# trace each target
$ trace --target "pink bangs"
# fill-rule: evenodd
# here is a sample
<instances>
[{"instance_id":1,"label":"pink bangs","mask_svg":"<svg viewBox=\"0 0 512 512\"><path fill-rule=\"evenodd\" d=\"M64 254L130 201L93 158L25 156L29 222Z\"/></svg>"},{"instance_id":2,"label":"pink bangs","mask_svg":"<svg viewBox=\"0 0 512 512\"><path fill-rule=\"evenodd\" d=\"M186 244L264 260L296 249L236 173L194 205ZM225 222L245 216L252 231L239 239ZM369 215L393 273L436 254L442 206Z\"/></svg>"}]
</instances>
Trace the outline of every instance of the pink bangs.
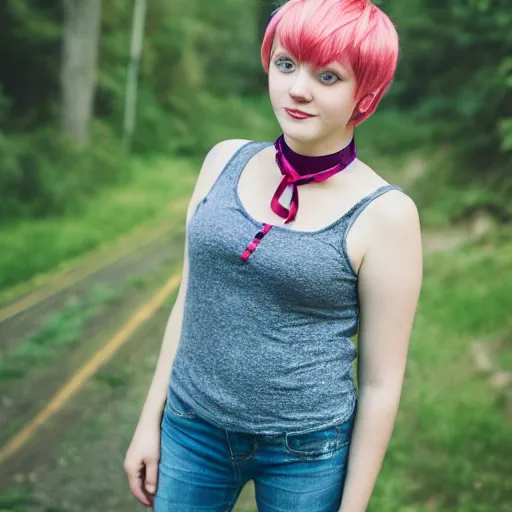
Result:
<instances>
[{"instance_id":1,"label":"pink bangs","mask_svg":"<svg viewBox=\"0 0 512 512\"><path fill-rule=\"evenodd\" d=\"M371 92L375 95L371 108L356 120L358 125L374 112L383 94L389 89L397 67L399 54L399 39L394 25L387 15L368 0L289 0L274 15L268 25L262 42L261 55L264 71L268 73L273 42L276 35L280 45L290 52L299 61L306 62L318 68L326 67L329 63L337 61L346 66L353 74L357 82L356 103Z\"/></svg>"}]
</instances>

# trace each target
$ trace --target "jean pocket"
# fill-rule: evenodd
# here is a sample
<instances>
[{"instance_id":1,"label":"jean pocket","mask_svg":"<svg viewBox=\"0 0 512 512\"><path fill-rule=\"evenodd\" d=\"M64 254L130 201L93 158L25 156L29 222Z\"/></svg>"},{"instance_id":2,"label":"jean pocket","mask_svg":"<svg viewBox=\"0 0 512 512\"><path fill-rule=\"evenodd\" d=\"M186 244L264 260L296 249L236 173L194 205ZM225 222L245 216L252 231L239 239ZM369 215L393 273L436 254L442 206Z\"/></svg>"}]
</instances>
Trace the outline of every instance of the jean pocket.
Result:
<instances>
[{"instance_id":1,"label":"jean pocket","mask_svg":"<svg viewBox=\"0 0 512 512\"><path fill-rule=\"evenodd\" d=\"M329 458L336 452L349 445L351 437L353 422L353 414L348 420L338 425L331 426L324 429L310 432L288 433L285 436L285 445L288 453L297 457L310 459Z\"/></svg>"},{"instance_id":2,"label":"jean pocket","mask_svg":"<svg viewBox=\"0 0 512 512\"><path fill-rule=\"evenodd\" d=\"M169 413L174 416L177 416L181 418L196 418L197 416L194 412L190 406L177 396L175 392L170 387L167 397L166 404L166 408Z\"/></svg>"}]
</instances>

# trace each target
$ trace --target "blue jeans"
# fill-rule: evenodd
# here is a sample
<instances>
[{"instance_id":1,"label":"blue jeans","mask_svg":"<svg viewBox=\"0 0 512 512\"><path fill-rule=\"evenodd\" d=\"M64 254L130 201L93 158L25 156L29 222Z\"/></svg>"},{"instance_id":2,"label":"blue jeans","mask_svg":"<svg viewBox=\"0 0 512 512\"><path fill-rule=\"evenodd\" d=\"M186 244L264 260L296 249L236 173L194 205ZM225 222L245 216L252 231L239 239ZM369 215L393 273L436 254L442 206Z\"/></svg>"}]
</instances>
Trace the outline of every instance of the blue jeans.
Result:
<instances>
[{"instance_id":1,"label":"blue jeans","mask_svg":"<svg viewBox=\"0 0 512 512\"><path fill-rule=\"evenodd\" d=\"M227 512L232 511L241 490L250 479L254 481L257 510L261 512L337 512L340 506L344 483L350 442L355 412L350 419L342 424L311 432L285 433L273 435L253 434L229 431L215 426L196 415L171 389L168 394L161 425L161 456L159 466L157 490L154 501L154 512Z\"/></svg>"}]
</instances>

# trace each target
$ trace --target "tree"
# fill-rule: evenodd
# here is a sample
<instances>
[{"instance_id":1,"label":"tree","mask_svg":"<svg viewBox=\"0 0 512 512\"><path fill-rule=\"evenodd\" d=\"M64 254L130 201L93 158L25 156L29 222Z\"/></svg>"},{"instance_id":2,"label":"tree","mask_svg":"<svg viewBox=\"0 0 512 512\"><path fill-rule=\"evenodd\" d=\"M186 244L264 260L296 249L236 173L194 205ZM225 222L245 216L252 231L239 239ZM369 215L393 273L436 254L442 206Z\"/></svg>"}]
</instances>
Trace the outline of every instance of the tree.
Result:
<instances>
[{"instance_id":1,"label":"tree","mask_svg":"<svg viewBox=\"0 0 512 512\"><path fill-rule=\"evenodd\" d=\"M146 10L146 0L135 0L132 24L132 34L130 56L125 98L125 107L123 129L123 147L125 151L129 150L135 124L136 111L137 83L139 65L143 44L144 27Z\"/></svg>"},{"instance_id":2,"label":"tree","mask_svg":"<svg viewBox=\"0 0 512 512\"><path fill-rule=\"evenodd\" d=\"M62 36L61 75L61 131L72 138L79 147L87 146L89 139L89 125L93 109L93 103L96 84L98 52L101 18L101 0L64 0L64 15Z\"/></svg>"}]
</instances>

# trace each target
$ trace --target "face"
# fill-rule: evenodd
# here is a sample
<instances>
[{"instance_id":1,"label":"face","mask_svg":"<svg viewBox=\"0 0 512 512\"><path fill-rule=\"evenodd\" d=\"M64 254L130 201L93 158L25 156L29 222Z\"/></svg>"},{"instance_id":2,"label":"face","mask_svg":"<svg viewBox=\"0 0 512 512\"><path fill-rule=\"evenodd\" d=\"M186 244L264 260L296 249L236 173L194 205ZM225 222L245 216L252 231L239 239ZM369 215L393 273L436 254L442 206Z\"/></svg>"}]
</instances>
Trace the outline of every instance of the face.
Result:
<instances>
[{"instance_id":1,"label":"face","mask_svg":"<svg viewBox=\"0 0 512 512\"><path fill-rule=\"evenodd\" d=\"M307 63L300 62L289 52L275 42L271 56L268 76L270 100L277 119L289 145L297 151L301 150L313 154L323 154L340 150L340 141L349 142L354 128L347 126L355 107L354 97L356 90L356 83L352 73L338 62L334 62L324 68L318 69Z\"/></svg>"}]
</instances>

